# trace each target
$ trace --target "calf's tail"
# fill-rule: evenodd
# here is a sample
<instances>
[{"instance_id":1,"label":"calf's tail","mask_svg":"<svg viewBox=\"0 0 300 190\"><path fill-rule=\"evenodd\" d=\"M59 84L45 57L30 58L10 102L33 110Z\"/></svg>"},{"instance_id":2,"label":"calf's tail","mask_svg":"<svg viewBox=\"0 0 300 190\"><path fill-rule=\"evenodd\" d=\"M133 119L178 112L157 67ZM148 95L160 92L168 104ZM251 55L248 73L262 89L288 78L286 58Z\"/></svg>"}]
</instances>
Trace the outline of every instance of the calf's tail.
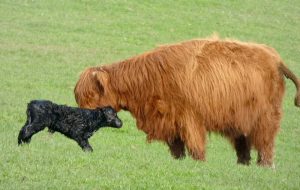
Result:
<instances>
[{"instance_id":1,"label":"calf's tail","mask_svg":"<svg viewBox=\"0 0 300 190\"><path fill-rule=\"evenodd\" d=\"M280 67L279 67L280 69L283 73L285 77L291 80L292 80L295 85L296 89L297 90L296 95L294 100L295 106L300 107L300 82L296 75L290 70L289 69L283 62L280 62Z\"/></svg>"}]
</instances>

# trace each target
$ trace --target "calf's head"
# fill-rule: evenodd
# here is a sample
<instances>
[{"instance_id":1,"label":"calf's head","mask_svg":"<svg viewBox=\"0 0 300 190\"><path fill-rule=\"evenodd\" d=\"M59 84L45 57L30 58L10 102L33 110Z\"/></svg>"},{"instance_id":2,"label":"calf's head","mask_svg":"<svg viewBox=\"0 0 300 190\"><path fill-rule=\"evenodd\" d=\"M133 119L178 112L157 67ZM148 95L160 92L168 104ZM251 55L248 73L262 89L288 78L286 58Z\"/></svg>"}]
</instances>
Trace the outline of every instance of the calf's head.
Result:
<instances>
[{"instance_id":1,"label":"calf's head","mask_svg":"<svg viewBox=\"0 0 300 190\"><path fill-rule=\"evenodd\" d=\"M118 117L116 112L113 108L109 106L109 107L100 108L96 109L100 111L98 112L101 112L102 118L103 118L102 123L104 126L108 126L116 128L121 128L122 126L122 122Z\"/></svg>"}]
</instances>

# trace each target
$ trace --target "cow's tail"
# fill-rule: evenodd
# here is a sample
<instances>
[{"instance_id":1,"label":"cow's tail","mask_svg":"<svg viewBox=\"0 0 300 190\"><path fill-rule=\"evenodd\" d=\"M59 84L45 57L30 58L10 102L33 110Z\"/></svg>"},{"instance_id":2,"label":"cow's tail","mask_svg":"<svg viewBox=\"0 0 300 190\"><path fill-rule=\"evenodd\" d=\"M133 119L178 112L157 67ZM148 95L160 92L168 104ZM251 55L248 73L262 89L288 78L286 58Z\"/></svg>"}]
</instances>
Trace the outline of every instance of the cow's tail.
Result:
<instances>
[{"instance_id":1,"label":"cow's tail","mask_svg":"<svg viewBox=\"0 0 300 190\"><path fill-rule=\"evenodd\" d=\"M299 80L294 73L290 70L289 69L283 62L280 62L280 66L279 67L280 69L283 73L285 77L291 80L292 80L296 87L297 92L296 93L295 99L294 100L295 106L300 107L300 82Z\"/></svg>"}]
</instances>

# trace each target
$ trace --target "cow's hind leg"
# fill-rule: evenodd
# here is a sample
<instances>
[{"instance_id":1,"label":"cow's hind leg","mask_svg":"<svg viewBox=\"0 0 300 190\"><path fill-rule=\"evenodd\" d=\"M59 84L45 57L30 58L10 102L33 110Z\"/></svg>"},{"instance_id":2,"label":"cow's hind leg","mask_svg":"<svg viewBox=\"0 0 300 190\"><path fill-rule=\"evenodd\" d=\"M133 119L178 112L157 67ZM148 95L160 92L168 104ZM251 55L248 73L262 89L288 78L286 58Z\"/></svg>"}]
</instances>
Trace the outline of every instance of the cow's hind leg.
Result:
<instances>
[{"instance_id":1,"label":"cow's hind leg","mask_svg":"<svg viewBox=\"0 0 300 190\"><path fill-rule=\"evenodd\" d=\"M257 150L258 151L257 164L261 166L272 167L274 167L273 162L274 147L275 143L275 138L280 126L280 111L275 111L277 112L270 112L266 114L263 115L258 121L251 135L251 140L254 146Z\"/></svg>"},{"instance_id":2,"label":"cow's hind leg","mask_svg":"<svg viewBox=\"0 0 300 190\"><path fill-rule=\"evenodd\" d=\"M274 145L274 138L273 140L269 140L269 142L267 142L267 140L265 145L261 145L257 146L258 153L257 158L257 164L261 166L272 167L274 167L273 164Z\"/></svg>"},{"instance_id":3,"label":"cow's hind leg","mask_svg":"<svg viewBox=\"0 0 300 190\"><path fill-rule=\"evenodd\" d=\"M167 143L169 147L169 149L172 155L175 159L183 159L185 156L185 146L183 141L178 137L179 138L175 138L172 142L167 142Z\"/></svg>"},{"instance_id":4,"label":"cow's hind leg","mask_svg":"<svg viewBox=\"0 0 300 190\"><path fill-rule=\"evenodd\" d=\"M240 136L234 139L234 145L238 159L237 162L239 164L249 165L251 158L250 154L251 148L251 146L249 142L248 138L243 135Z\"/></svg>"}]
</instances>

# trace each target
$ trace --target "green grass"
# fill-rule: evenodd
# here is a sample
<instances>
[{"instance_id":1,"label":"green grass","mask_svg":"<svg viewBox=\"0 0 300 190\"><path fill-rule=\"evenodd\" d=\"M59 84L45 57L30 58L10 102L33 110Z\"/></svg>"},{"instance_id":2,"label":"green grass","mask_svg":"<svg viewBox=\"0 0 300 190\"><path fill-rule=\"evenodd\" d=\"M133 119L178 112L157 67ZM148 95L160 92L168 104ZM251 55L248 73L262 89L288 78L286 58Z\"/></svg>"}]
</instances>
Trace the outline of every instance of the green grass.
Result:
<instances>
[{"instance_id":1,"label":"green grass","mask_svg":"<svg viewBox=\"0 0 300 190\"><path fill-rule=\"evenodd\" d=\"M149 144L145 141L145 134L136 129L134 119L126 112L121 112L120 116L124 121L124 127L119 130L109 129L102 129L90 139L94 150L92 154L83 153L76 143L58 134L50 135L45 131L34 136L30 146L17 147L17 135L26 118L25 113L27 102L32 99L49 99L61 104L76 105L73 94L73 88L81 71L88 66L111 63L151 49L160 44L171 43L194 38L206 37L217 31L221 36L269 44L277 49L287 64L300 77L300 0L280 1L263 0L259 1L235 1L187 0L141 1L134 0L128 1L114 0L110 1L80 0L59 1L1 0L0 5L0 148L0 189L300 189L300 112L293 104L295 89L292 83L288 81L284 104L284 116L281 130L276 141L276 171L255 166L256 152L252 152L253 161L250 167L236 165L235 153L227 141L217 135L210 135L208 139L207 152L207 162L197 162L189 158L180 161L172 159L166 146L157 142Z\"/></svg>"}]
</instances>

